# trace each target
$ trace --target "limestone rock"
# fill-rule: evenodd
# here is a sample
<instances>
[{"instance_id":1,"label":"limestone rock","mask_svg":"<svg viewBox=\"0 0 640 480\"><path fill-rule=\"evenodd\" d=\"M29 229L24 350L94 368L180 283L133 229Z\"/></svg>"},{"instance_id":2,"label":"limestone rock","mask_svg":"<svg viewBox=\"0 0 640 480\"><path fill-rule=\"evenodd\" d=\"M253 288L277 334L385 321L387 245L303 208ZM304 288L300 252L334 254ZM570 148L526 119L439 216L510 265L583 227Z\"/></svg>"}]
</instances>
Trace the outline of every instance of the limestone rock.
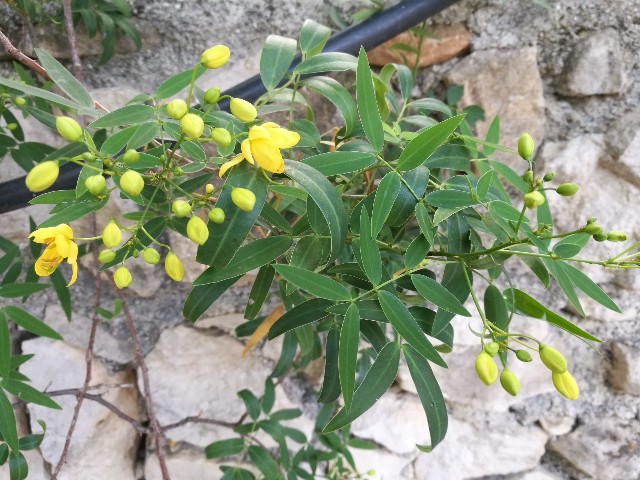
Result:
<instances>
[{"instance_id":1,"label":"limestone rock","mask_svg":"<svg viewBox=\"0 0 640 480\"><path fill-rule=\"evenodd\" d=\"M460 84L465 88L461 104L465 106L473 104L482 106L485 111L485 120L477 123L478 135L483 138L494 116L499 114L501 121L501 134L500 143L515 148L519 136L524 132L528 132L538 146L545 135L545 101L543 95L543 88L537 62L537 49L532 47L510 50L486 50L474 52L454 66L445 76L446 82ZM495 155L510 162L522 162L512 155L506 156Z\"/></svg>"},{"instance_id":2,"label":"limestone rock","mask_svg":"<svg viewBox=\"0 0 640 480\"><path fill-rule=\"evenodd\" d=\"M604 159L603 166L608 168L617 173L624 179L640 186L640 111L636 110L629 112L613 122L608 128L605 138L608 154Z\"/></svg>"},{"instance_id":3,"label":"limestone rock","mask_svg":"<svg viewBox=\"0 0 640 480\"><path fill-rule=\"evenodd\" d=\"M568 434L572 429L575 423L575 418L567 416L555 416L549 415L544 417L540 418L539 422L541 426L548 434L556 436Z\"/></svg>"},{"instance_id":4,"label":"limestone rock","mask_svg":"<svg viewBox=\"0 0 640 480\"><path fill-rule=\"evenodd\" d=\"M207 459L203 451L198 452L189 450L184 450L173 454L169 454L165 456L167 467L172 480L185 480L206 479L217 480L223 477L223 473L219 469L220 464L225 464L225 462L218 463L215 461ZM145 480L161 480L162 476L160 470L156 454L151 454L145 460L144 470L145 474ZM229 463L235 464L235 460Z\"/></svg>"},{"instance_id":5,"label":"limestone rock","mask_svg":"<svg viewBox=\"0 0 640 480\"><path fill-rule=\"evenodd\" d=\"M539 469L535 470L527 473L519 477L518 476L518 480L559 480L565 477L556 476L545 470Z\"/></svg>"},{"instance_id":6,"label":"limestone rock","mask_svg":"<svg viewBox=\"0 0 640 480\"><path fill-rule=\"evenodd\" d=\"M351 448L350 451L354 459L356 466L358 472L365 476L363 478L374 480L385 480L389 479L400 480L412 480L416 479L413 469L412 462L417 454L415 451L412 455L402 456L388 452L384 449L367 450ZM372 470L373 475L367 474Z\"/></svg>"},{"instance_id":7,"label":"limestone rock","mask_svg":"<svg viewBox=\"0 0 640 480\"><path fill-rule=\"evenodd\" d=\"M419 61L420 68L447 61L468 51L470 44L470 33L462 23L453 25L436 25L430 28L431 37L424 40ZM404 63L403 55L407 60L409 65L415 65L416 55L409 52L392 49L393 45L400 43L416 48L420 37L409 32L405 32L400 34L367 53L371 65L383 66L389 63Z\"/></svg>"},{"instance_id":8,"label":"limestone rock","mask_svg":"<svg viewBox=\"0 0 640 480\"><path fill-rule=\"evenodd\" d=\"M578 470L599 480L614 480L635 478L640 469L640 445L637 440L640 436L640 426L637 421L633 421L611 417L589 419L588 423L579 427L570 434L551 440L549 449L556 453Z\"/></svg>"},{"instance_id":9,"label":"limestone rock","mask_svg":"<svg viewBox=\"0 0 640 480\"><path fill-rule=\"evenodd\" d=\"M80 413L66 462L59 475L60 480L74 480L80 478L134 480L134 467L138 437L133 427L99 404L86 399ZM26 363L20 370L31 379L35 388L52 391L61 389L80 388L84 380L85 370L84 351L71 347L60 341L40 338L22 343L23 353L36 353L36 359ZM53 410L29 404L32 431L41 431L36 421L41 418L48 424L47 433L41 447L42 455L48 463L55 464L59 459L76 403L76 396L59 396L55 398L63 410ZM94 360L91 384L120 385L112 388L105 388L102 397L133 418L138 418L137 392L132 372L128 371L112 374L99 362Z\"/></svg>"},{"instance_id":10,"label":"limestone rock","mask_svg":"<svg viewBox=\"0 0 640 480\"><path fill-rule=\"evenodd\" d=\"M613 29L587 32L580 37L568 61L565 66L565 70L559 79L556 89L561 94L569 96L585 96L621 93L625 82L625 78L623 58L619 35L617 31Z\"/></svg>"},{"instance_id":11,"label":"limestone rock","mask_svg":"<svg viewBox=\"0 0 640 480\"><path fill-rule=\"evenodd\" d=\"M621 342L613 342L611 350L611 357L612 359L608 377L609 383L616 389L628 394L640 396L640 349L625 344Z\"/></svg>"},{"instance_id":12,"label":"limestone rock","mask_svg":"<svg viewBox=\"0 0 640 480\"><path fill-rule=\"evenodd\" d=\"M172 250L180 259L183 265L185 274L182 282L191 283L205 270L206 266L196 261L197 245L187 238L171 230L168 233Z\"/></svg>"}]
</instances>

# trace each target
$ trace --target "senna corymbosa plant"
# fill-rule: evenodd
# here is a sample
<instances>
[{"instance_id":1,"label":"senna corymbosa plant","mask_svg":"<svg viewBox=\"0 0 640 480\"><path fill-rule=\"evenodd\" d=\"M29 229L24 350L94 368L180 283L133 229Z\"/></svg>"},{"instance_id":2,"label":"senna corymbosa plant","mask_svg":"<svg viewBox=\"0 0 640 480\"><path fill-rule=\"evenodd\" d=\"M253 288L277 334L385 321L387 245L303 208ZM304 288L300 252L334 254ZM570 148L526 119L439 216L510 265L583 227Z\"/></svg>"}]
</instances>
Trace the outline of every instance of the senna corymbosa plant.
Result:
<instances>
[{"instance_id":1,"label":"senna corymbosa plant","mask_svg":"<svg viewBox=\"0 0 640 480\"><path fill-rule=\"evenodd\" d=\"M404 65L388 65L374 74L363 48L357 58L343 53L321 53L330 31L310 20L303 26L299 40L269 36L262 52L259 71L267 91L255 104L230 97L230 114L219 109L220 89L200 90L195 83L207 68L222 68L230 51L220 44L205 51L194 68L168 78L154 91L142 93L114 112L97 110L89 93L67 70L43 50L37 54L61 94L9 79L0 79L6 101L55 130L71 143L59 149L30 147L34 155L27 162L18 142L11 152L28 171L27 188L39 193L53 185L61 165L70 162L83 166L75 190L42 192L31 203L54 205L50 217L32 231L31 238L45 247L35 264L36 275L60 277L59 264L71 264L70 285L76 280L78 245L96 239L73 230L67 224L103 207L114 194L140 207L99 227L101 270L112 269L115 286L121 290L136 281L127 266L145 260L179 283L185 277L182 261L159 236L171 229L198 245L196 260L208 267L196 280L184 304L184 316L193 323L245 273L258 269L238 335L250 337L246 349L265 339L284 337L281 355L260 399L247 390L240 392L251 420L235 429L236 437L211 444L205 452L211 458L240 454L249 457L266 478L313 478L319 463L341 458L323 473L332 478L343 478L356 467L347 449L350 423L367 411L394 382L401 359L406 363L427 416L431 443L418 448L428 452L444 439L447 429L447 409L432 368L447 368L446 357L453 347L453 317L479 315L476 373L487 386L499 382L510 395L517 395L521 386L509 363L540 361L549 369L549 379L561 395L576 400L579 386L561 352L518 329L521 315L552 323L588 343L600 340L538 302L509 277L504 265L517 259L531 270L531 278L549 288L554 279L577 311L583 314L578 290L615 312L619 308L591 279L572 264L583 262L611 268L638 268L637 243L602 261L576 257L589 241L625 241L624 232L608 231L592 218L577 219L574 231L554 231L547 195L576 195L578 186L536 170L534 141L524 133L515 149L498 145L499 119L495 117L484 140L471 135L478 110L457 110L460 91L454 89L447 104L432 98L412 99L413 72ZM272 413L274 379L323 355L325 362L324 380L318 398L323 405L313 440L278 423L301 413L288 411ZM315 123L307 92L320 94L340 111L343 122L323 134ZM253 433L262 428L280 444L279 455L251 442ZM11 373L20 363L3 357L0 387L12 394ZM21 309L0 308L0 326L6 330L6 318L26 328ZM520 158L516 171L492 157L497 150ZM20 445L4 428L5 451L19 456ZM324 73L355 71L355 81L343 84ZM65 115L52 116L39 108L43 102L62 108ZM278 297L276 310L263 312L266 301ZM290 458L287 439L303 446ZM288 71L299 47L303 61ZM224 470L251 474L238 466ZM46 403L46 395L26 399ZM83 128L78 117L90 118Z\"/></svg>"}]
</instances>

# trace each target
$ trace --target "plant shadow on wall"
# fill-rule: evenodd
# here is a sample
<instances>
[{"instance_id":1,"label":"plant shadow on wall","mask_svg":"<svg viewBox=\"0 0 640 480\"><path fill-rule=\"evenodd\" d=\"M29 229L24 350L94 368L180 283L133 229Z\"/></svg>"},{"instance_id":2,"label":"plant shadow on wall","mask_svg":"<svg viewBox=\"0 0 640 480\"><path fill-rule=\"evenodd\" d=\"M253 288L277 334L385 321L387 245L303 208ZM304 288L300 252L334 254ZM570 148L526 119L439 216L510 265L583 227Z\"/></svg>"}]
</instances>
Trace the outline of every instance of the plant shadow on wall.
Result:
<instances>
[{"instance_id":1,"label":"plant shadow on wall","mask_svg":"<svg viewBox=\"0 0 640 480\"><path fill-rule=\"evenodd\" d=\"M53 205L49 218L32 229L32 252L37 259L22 282L18 247L2 239L0 296L21 298L53 285L70 316L69 286L76 280L77 257L91 250L101 263L100 272L111 271L121 302L114 313L103 308L98 293L95 306L103 316L125 315L142 375L145 403L151 424L137 431L153 433L164 478L162 433L168 428L155 419L146 368L122 290L136 281L128 269L133 262L162 263L168 276L178 283L185 277L182 261L160 237L170 229L198 245L197 260L208 267L196 280L184 304L184 316L194 322L245 273L258 270L237 336L248 337L246 352L265 339L282 338L282 350L261 397L248 389L237 392L247 410L237 423L216 424L229 429L228 437L205 448L207 458L234 457L221 467L225 478L361 478L348 448L374 447L349 435L349 424L373 406L395 380L402 356L406 363L427 417L430 444L416 447L430 453L447 435L447 410L432 368L446 368L446 354L453 350L453 317L479 315L469 326L479 340L475 368L480 380L490 386L498 380L509 394L517 396L521 383L508 366L513 362L531 362L537 356L549 370L549 380L560 394L575 401L580 392L562 353L519 329L520 317L538 318L568 332L591 347L601 341L533 298L510 279L505 263L518 260L530 269L530 278L548 288L555 281L574 308L584 316L577 291L616 312L619 308L575 263L625 269L639 267L638 242L623 246L617 254L607 259L581 258L580 251L591 241L625 242L624 232L606 230L591 217L573 231L555 231L546 195L572 196L579 186L536 170L532 137L523 133L516 150L499 145L500 119L494 117L485 139L472 136L479 109L458 110L461 89L452 86L446 103L433 98L411 99L415 71L404 65L388 65L373 73L363 48L358 56L322 52L331 31L312 21L306 21L298 39L268 36L260 60L260 75L268 92L254 104L231 97L229 114L219 109L218 102L225 98L216 87L202 91L195 83L205 70L223 68L231 52L220 44L205 51L194 68L168 78L152 93L141 93L121 108L108 112L98 109L89 92L55 59L40 49L37 57L60 93L40 87L23 68L17 71L21 80L1 78L3 101L60 133L70 143L59 149L23 141L18 120L3 106L2 146L27 171L26 187L39 194L31 203ZM18 438L10 395L56 409L50 397L32 388L18 369L30 357L11 355L8 321L36 334L60 339L58 334L19 307L0 308L0 461L9 461L12 478L26 478L27 466L21 451L36 447L42 440L40 433ZM322 404L312 438L284 423L301 415L299 409L274 410L275 386L288 374L323 356L326 362L319 400ZM113 194L140 207L99 227L97 232L74 232L67 224L102 209ZM318 131L306 92L315 92L335 106L345 122L326 132ZM83 166L75 190L46 191L56 180L61 165L71 162ZM494 158L497 151L522 158L520 173ZM326 73L355 71L355 83L343 85ZM279 112L285 127L261 118ZM303 60L289 73L290 66L299 48ZM57 267L68 263L71 270L67 281ZM262 441L266 433L278 447L268 448ZM85 129L72 117L91 118ZM50 277L51 284L38 282L39 277Z\"/></svg>"}]
</instances>

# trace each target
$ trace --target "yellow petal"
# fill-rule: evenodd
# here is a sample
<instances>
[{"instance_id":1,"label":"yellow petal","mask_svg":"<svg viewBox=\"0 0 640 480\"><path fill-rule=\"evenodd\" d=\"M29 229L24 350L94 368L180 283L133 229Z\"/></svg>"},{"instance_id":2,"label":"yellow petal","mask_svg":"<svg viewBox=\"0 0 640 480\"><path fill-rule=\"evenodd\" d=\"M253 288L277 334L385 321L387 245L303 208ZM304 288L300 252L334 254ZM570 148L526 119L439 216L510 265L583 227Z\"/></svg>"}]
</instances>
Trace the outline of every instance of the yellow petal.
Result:
<instances>
[{"instance_id":1,"label":"yellow petal","mask_svg":"<svg viewBox=\"0 0 640 480\"><path fill-rule=\"evenodd\" d=\"M72 266L72 276L67 286L68 287L75 283L77 279L77 275L78 269L77 263L73 263Z\"/></svg>"},{"instance_id":2,"label":"yellow petal","mask_svg":"<svg viewBox=\"0 0 640 480\"><path fill-rule=\"evenodd\" d=\"M252 143L249 139L245 139L241 144L241 150L244 157L249 163L253 165L254 163L254 159L252 153Z\"/></svg>"},{"instance_id":3,"label":"yellow petal","mask_svg":"<svg viewBox=\"0 0 640 480\"><path fill-rule=\"evenodd\" d=\"M67 263L72 264L76 263L78 255L78 247L76 243L70 241L69 244L69 252L68 256Z\"/></svg>"},{"instance_id":4,"label":"yellow petal","mask_svg":"<svg viewBox=\"0 0 640 480\"><path fill-rule=\"evenodd\" d=\"M300 139L300 135L296 132L290 131L286 129L282 128L269 128L269 134L272 141L277 147L283 149L292 147L298 143Z\"/></svg>"},{"instance_id":5,"label":"yellow petal","mask_svg":"<svg viewBox=\"0 0 640 480\"><path fill-rule=\"evenodd\" d=\"M56 231L64 235L64 236L70 240L73 239L73 232L71 228L66 224L61 224L55 227L54 227Z\"/></svg>"},{"instance_id":6,"label":"yellow petal","mask_svg":"<svg viewBox=\"0 0 640 480\"><path fill-rule=\"evenodd\" d=\"M238 164L244 160L244 158L242 154L235 156L232 160L231 160L221 165L219 172L219 177L222 178L223 176L229 169Z\"/></svg>"},{"instance_id":7,"label":"yellow petal","mask_svg":"<svg viewBox=\"0 0 640 480\"><path fill-rule=\"evenodd\" d=\"M268 140L270 137L269 131L262 126L254 126L249 129L248 139L252 141L264 139Z\"/></svg>"},{"instance_id":8,"label":"yellow petal","mask_svg":"<svg viewBox=\"0 0 640 480\"><path fill-rule=\"evenodd\" d=\"M58 232L55 227L49 227L45 228L37 229L28 236L33 239L35 243L49 243L46 241L54 239Z\"/></svg>"},{"instance_id":9,"label":"yellow petal","mask_svg":"<svg viewBox=\"0 0 640 480\"><path fill-rule=\"evenodd\" d=\"M260 167L268 171L278 173L282 173L284 166L284 162L279 149L270 141L261 140L259 141L253 141L251 145L253 154L256 161Z\"/></svg>"},{"instance_id":10,"label":"yellow petal","mask_svg":"<svg viewBox=\"0 0 640 480\"><path fill-rule=\"evenodd\" d=\"M267 335L271 327L284 313L284 308L282 304L276 307L260 324L249 339L243 350L242 355L243 357L258 343Z\"/></svg>"},{"instance_id":11,"label":"yellow petal","mask_svg":"<svg viewBox=\"0 0 640 480\"><path fill-rule=\"evenodd\" d=\"M71 243L64 235L58 234L55 239L56 248L58 252L61 257L65 257L69 256L69 243Z\"/></svg>"}]
</instances>

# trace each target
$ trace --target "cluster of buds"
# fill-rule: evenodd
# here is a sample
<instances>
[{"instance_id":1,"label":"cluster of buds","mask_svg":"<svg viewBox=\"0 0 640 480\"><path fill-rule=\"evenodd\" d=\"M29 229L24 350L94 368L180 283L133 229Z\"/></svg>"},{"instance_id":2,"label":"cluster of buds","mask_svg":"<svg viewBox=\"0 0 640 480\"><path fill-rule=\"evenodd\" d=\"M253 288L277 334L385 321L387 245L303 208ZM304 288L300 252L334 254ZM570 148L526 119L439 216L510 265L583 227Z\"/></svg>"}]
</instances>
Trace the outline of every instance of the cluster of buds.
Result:
<instances>
[{"instance_id":1,"label":"cluster of buds","mask_svg":"<svg viewBox=\"0 0 640 480\"><path fill-rule=\"evenodd\" d=\"M597 218L592 217L587 220L586 225L581 229L586 233L592 236L596 241L600 242L605 241L618 242L622 242L627 240L627 236L625 232L619 231L611 231L607 233L604 232L604 227L597 223Z\"/></svg>"}]
</instances>

